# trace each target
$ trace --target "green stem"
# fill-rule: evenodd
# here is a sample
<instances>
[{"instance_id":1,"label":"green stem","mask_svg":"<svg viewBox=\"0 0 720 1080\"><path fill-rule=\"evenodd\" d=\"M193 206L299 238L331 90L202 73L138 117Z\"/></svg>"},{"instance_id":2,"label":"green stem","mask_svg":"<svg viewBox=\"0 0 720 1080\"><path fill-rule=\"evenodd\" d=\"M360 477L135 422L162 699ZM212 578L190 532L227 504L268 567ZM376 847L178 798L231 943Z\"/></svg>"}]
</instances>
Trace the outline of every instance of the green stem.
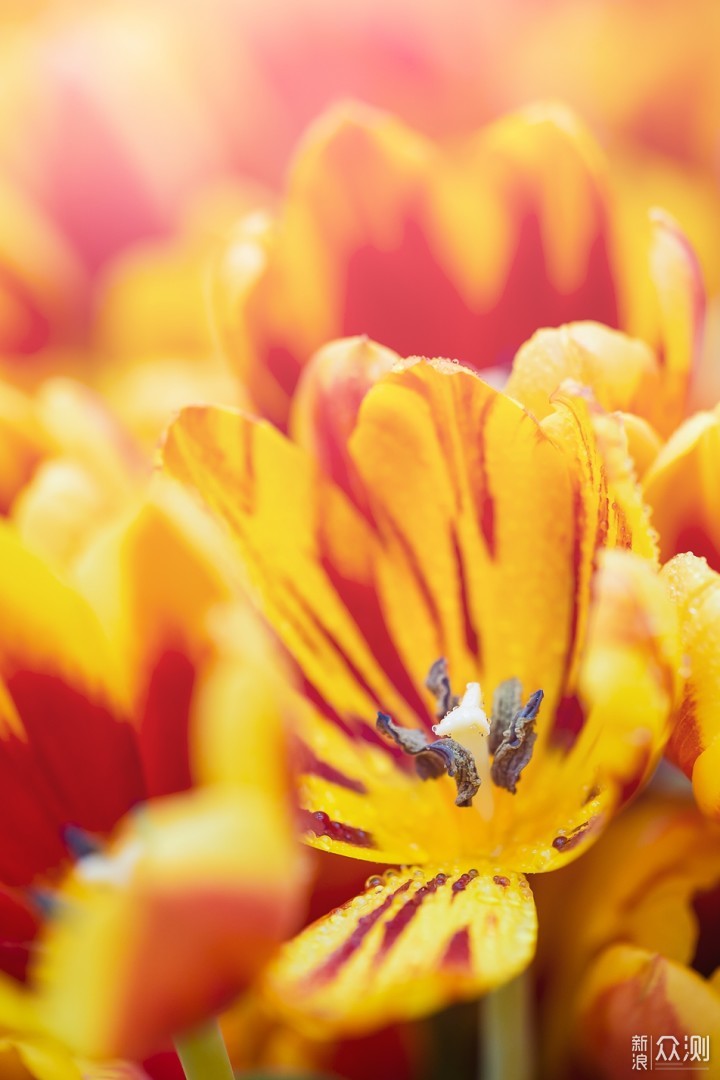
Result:
<instances>
[{"instance_id":1,"label":"green stem","mask_svg":"<svg viewBox=\"0 0 720 1080\"><path fill-rule=\"evenodd\" d=\"M480 1024L482 1042L480 1056L480 1080L532 1080L534 1069L534 1056L529 975L525 973L487 995L480 1002L481 1013Z\"/></svg>"},{"instance_id":2,"label":"green stem","mask_svg":"<svg viewBox=\"0 0 720 1080\"><path fill-rule=\"evenodd\" d=\"M233 1080L233 1073L228 1055L218 1023L212 1021L187 1033L183 1036L175 1039L175 1047L183 1068L187 1080Z\"/></svg>"}]
</instances>

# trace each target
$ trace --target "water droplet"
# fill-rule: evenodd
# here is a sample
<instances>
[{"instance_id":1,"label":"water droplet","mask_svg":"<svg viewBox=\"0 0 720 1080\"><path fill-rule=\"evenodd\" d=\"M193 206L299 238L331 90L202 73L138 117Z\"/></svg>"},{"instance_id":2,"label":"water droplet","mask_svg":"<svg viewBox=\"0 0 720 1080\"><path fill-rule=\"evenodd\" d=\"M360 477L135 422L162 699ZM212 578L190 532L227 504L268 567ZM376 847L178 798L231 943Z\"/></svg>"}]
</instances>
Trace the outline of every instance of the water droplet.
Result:
<instances>
[{"instance_id":1,"label":"water droplet","mask_svg":"<svg viewBox=\"0 0 720 1080\"><path fill-rule=\"evenodd\" d=\"M377 875L372 875L366 880L365 885L366 889L382 887L383 882L381 877Z\"/></svg>"}]
</instances>

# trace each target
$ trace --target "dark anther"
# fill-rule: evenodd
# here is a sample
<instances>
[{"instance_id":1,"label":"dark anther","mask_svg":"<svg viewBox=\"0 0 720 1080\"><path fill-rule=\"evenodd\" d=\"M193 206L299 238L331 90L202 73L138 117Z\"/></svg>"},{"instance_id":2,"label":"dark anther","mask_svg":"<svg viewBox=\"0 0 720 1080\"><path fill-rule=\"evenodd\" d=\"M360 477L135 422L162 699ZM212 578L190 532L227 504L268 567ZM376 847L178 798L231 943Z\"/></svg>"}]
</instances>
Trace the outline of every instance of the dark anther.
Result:
<instances>
[{"instance_id":1,"label":"dark anther","mask_svg":"<svg viewBox=\"0 0 720 1080\"><path fill-rule=\"evenodd\" d=\"M522 708L522 689L520 680L516 677L512 677L501 682L496 689L493 699L488 745L489 752L494 755L502 743L505 731L510 728L513 720Z\"/></svg>"},{"instance_id":2,"label":"dark anther","mask_svg":"<svg viewBox=\"0 0 720 1080\"><path fill-rule=\"evenodd\" d=\"M433 663L425 680L425 686L434 695L436 700L435 715L438 720L442 720L447 714L459 704L459 698L452 693L448 673L446 659L441 657Z\"/></svg>"},{"instance_id":3,"label":"dark anther","mask_svg":"<svg viewBox=\"0 0 720 1080\"><path fill-rule=\"evenodd\" d=\"M407 753L411 755L418 755L428 747L428 736L420 730L403 728L395 723L389 715L378 711L376 726L381 733L391 739Z\"/></svg>"},{"instance_id":4,"label":"dark anther","mask_svg":"<svg viewBox=\"0 0 720 1080\"><path fill-rule=\"evenodd\" d=\"M495 750L491 770L491 778L494 784L505 789L514 794L521 773L530 760L537 735L534 729L535 723L544 694L542 690L538 690L530 696L525 706L517 712L503 732L502 737Z\"/></svg>"},{"instance_id":5,"label":"dark anther","mask_svg":"<svg viewBox=\"0 0 720 1080\"><path fill-rule=\"evenodd\" d=\"M92 855L98 854L102 849L101 844L91 834L76 826L68 825L64 831L64 837L65 843L70 853L76 861Z\"/></svg>"},{"instance_id":6,"label":"dark anther","mask_svg":"<svg viewBox=\"0 0 720 1080\"><path fill-rule=\"evenodd\" d=\"M480 782L472 754L464 747L453 739L446 738L430 741L425 733L414 729L406 729L394 723L390 716L378 712L377 723L378 730L387 737L391 739L407 753L415 757L415 766L419 777L424 780L438 778L446 773L455 780L457 789L456 805L460 807L469 807L480 786Z\"/></svg>"}]
</instances>

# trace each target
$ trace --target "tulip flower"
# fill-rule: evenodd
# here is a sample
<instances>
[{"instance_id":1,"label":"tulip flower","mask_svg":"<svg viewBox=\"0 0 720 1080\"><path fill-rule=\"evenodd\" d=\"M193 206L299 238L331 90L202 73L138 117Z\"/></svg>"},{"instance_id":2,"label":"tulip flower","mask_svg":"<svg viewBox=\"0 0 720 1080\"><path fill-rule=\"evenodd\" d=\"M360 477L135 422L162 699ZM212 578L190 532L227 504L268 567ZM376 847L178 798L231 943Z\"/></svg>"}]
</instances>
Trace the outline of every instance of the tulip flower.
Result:
<instances>
[{"instance_id":1,"label":"tulip flower","mask_svg":"<svg viewBox=\"0 0 720 1080\"><path fill-rule=\"evenodd\" d=\"M0 1008L0 1018L18 1046L23 1039L61 1045L74 1059L141 1061L216 1013L248 984L295 922L302 901L304 873L297 852L282 731L282 684L266 639L245 616L212 614L238 597L238 583L221 537L179 492L163 487L129 521L98 539L78 572L83 592L64 584L5 527L1 533L3 610L15 629L0 651L5 721L0 760L7 811L16 827L6 831L0 854L0 882L15 905L2 908L7 980L0 985L15 1011ZM223 730L223 755L231 727L250 759L216 760L217 726ZM268 756L261 774L255 766L261 754Z\"/></svg>"},{"instance_id":2,"label":"tulip flower","mask_svg":"<svg viewBox=\"0 0 720 1080\"><path fill-rule=\"evenodd\" d=\"M655 796L642 801L610 828L586 859L538 885L538 900L544 933L540 949L540 969L546 982L541 1018L543 1073L562 1079L580 1075L600 1078L633 1077L644 1063L635 1059L644 1054L648 1070L667 1059L675 1046L676 1068L683 1073L692 1067L715 1072L715 1041L720 1030L720 995L717 985L717 922L720 876L720 829L696 812L684 797Z\"/></svg>"},{"instance_id":3,"label":"tulip flower","mask_svg":"<svg viewBox=\"0 0 720 1080\"><path fill-rule=\"evenodd\" d=\"M478 369L508 367L519 346L537 329L586 318L631 331L654 345L665 339L664 313L668 300L657 292L664 284L657 262L667 258L644 216L628 223L611 188L600 149L574 116L561 107L538 105L489 125L450 151L433 144L388 115L352 106L326 115L308 134L294 164L285 199L277 215L254 213L241 222L218 269L215 304L219 332L256 409L282 427L287 425L289 405L309 356L331 339L363 333L402 354L443 355Z\"/></svg>"},{"instance_id":4,"label":"tulip flower","mask_svg":"<svg viewBox=\"0 0 720 1080\"><path fill-rule=\"evenodd\" d=\"M267 976L268 991L279 1007L319 1030L363 1031L501 986L530 962L536 941L535 909L525 873L551 870L578 856L654 768L668 733L679 657L674 609L653 565L653 546L640 498L617 457L605 470L584 399L569 392L544 424L468 370L446 361L402 361L368 389L337 455L349 453L353 470L344 491L310 454L270 426L228 409L186 409L169 430L163 453L165 470L191 487L228 526L242 554L262 610L293 658L306 688L298 729L305 771L299 786L309 844L360 859L410 866L371 880L365 893L305 931L285 948ZM353 391L344 400L342 376L336 369L333 400L350 416ZM333 428L320 437L332 452ZM356 343L347 346L349 376Z\"/></svg>"}]
</instances>

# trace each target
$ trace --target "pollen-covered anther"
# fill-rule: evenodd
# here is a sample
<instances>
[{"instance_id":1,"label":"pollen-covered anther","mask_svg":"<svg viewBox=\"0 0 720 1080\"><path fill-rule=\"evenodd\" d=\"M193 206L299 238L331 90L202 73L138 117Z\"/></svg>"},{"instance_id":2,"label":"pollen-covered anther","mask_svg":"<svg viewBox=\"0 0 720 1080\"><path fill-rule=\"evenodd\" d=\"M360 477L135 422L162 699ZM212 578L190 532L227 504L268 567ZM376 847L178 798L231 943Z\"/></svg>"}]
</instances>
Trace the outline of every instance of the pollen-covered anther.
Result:
<instances>
[{"instance_id":1,"label":"pollen-covered anther","mask_svg":"<svg viewBox=\"0 0 720 1080\"><path fill-rule=\"evenodd\" d=\"M407 753L415 757L415 766L419 777L424 780L436 779L445 774L454 779L457 787L456 805L460 807L472 806L472 801L480 786L480 781L473 756L464 746L452 739L446 738L430 741L425 733L416 729L406 729L394 723L389 715L379 712L377 719L377 726L379 731L398 745Z\"/></svg>"},{"instance_id":2,"label":"pollen-covered anther","mask_svg":"<svg viewBox=\"0 0 720 1080\"><path fill-rule=\"evenodd\" d=\"M459 698L452 693L446 659L441 657L432 664L425 681L426 688L434 695L436 704L435 709L435 715L438 720L442 720L447 714L459 704Z\"/></svg>"},{"instance_id":3,"label":"pollen-covered anther","mask_svg":"<svg viewBox=\"0 0 720 1080\"><path fill-rule=\"evenodd\" d=\"M496 722L495 715L491 724L490 749L494 754L491 769L491 779L494 784L515 794L520 774L530 761L536 739L535 724L544 695L542 690L537 690L528 699L526 705L518 710L507 725L504 717ZM510 691L515 697L515 688Z\"/></svg>"}]
</instances>

